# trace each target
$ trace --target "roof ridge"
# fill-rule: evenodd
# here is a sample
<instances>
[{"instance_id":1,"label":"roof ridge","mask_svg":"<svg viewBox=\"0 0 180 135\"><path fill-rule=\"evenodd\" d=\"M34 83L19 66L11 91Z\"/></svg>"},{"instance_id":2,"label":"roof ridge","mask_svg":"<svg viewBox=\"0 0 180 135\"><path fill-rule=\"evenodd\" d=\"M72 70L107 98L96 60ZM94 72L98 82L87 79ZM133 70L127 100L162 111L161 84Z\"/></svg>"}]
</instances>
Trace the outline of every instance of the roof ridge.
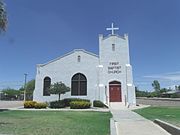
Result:
<instances>
[{"instance_id":1,"label":"roof ridge","mask_svg":"<svg viewBox=\"0 0 180 135\"><path fill-rule=\"evenodd\" d=\"M69 55L75 53L73 52L81 51L90 55L97 57L99 57L97 54L87 51L84 49L75 49L61 56L47 62L43 64L38 64L36 65L42 67L51 63L58 60L63 58Z\"/></svg>"}]
</instances>

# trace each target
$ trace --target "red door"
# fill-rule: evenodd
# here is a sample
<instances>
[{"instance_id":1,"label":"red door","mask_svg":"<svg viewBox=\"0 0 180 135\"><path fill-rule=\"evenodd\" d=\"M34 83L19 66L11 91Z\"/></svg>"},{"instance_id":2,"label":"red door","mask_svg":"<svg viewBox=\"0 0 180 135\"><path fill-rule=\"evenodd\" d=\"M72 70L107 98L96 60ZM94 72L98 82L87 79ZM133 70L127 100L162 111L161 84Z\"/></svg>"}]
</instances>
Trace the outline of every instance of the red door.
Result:
<instances>
[{"instance_id":1,"label":"red door","mask_svg":"<svg viewBox=\"0 0 180 135\"><path fill-rule=\"evenodd\" d=\"M110 102L122 102L121 93L121 85L117 84L111 84L110 83L109 88Z\"/></svg>"}]
</instances>

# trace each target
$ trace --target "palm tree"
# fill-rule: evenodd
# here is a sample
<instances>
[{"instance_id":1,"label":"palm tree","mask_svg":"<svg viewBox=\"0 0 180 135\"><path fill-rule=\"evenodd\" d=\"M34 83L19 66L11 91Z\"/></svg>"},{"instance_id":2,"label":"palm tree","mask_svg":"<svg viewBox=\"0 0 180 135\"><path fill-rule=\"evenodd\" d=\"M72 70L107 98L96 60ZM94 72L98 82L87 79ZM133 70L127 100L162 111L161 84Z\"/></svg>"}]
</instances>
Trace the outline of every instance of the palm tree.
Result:
<instances>
[{"instance_id":1,"label":"palm tree","mask_svg":"<svg viewBox=\"0 0 180 135\"><path fill-rule=\"evenodd\" d=\"M0 0L0 32L5 31L6 31L7 25L7 21L8 23L7 19L6 10L5 11L5 6L2 0Z\"/></svg>"}]
</instances>

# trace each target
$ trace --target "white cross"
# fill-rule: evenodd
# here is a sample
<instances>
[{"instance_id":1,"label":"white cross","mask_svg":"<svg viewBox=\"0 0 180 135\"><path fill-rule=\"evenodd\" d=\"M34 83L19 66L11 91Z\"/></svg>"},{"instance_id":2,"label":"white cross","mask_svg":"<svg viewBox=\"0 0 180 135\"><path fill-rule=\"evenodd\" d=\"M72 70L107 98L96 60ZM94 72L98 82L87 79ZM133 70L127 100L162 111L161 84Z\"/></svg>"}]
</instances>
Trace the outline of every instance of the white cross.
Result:
<instances>
[{"instance_id":1,"label":"white cross","mask_svg":"<svg viewBox=\"0 0 180 135\"><path fill-rule=\"evenodd\" d=\"M114 24L112 22L111 27L112 28L106 28L106 30L110 31L111 29L112 35L114 35L114 31L117 30L119 30L119 28L114 28Z\"/></svg>"}]
</instances>

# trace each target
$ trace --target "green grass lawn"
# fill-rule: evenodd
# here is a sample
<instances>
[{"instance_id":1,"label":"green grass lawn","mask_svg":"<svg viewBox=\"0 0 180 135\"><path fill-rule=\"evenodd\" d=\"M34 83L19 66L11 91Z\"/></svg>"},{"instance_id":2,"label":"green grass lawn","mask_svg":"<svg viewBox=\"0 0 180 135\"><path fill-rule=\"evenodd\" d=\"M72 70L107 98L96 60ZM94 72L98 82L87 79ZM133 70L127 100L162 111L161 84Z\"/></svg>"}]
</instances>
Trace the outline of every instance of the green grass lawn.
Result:
<instances>
[{"instance_id":1,"label":"green grass lawn","mask_svg":"<svg viewBox=\"0 0 180 135\"><path fill-rule=\"evenodd\" d=\"M139 114L146 118L151 120L158 119L165 121L172 124L180 127L180 107L150 107L141 109L134 110L134 111Z\"/></svg>"},{"instance_id":2,"label":"green grass lawn","mask_svg":"<svg viewBox=\"0 0 180 135\"><path fill-rule=\"evenodd\" d=\"M108 112L87 112L61 111L7 111L5 112L0 112L0 134L32 135L109 135L110 131L110 125L109 121L112 115Z\"/></svg>"}]
</instances>

